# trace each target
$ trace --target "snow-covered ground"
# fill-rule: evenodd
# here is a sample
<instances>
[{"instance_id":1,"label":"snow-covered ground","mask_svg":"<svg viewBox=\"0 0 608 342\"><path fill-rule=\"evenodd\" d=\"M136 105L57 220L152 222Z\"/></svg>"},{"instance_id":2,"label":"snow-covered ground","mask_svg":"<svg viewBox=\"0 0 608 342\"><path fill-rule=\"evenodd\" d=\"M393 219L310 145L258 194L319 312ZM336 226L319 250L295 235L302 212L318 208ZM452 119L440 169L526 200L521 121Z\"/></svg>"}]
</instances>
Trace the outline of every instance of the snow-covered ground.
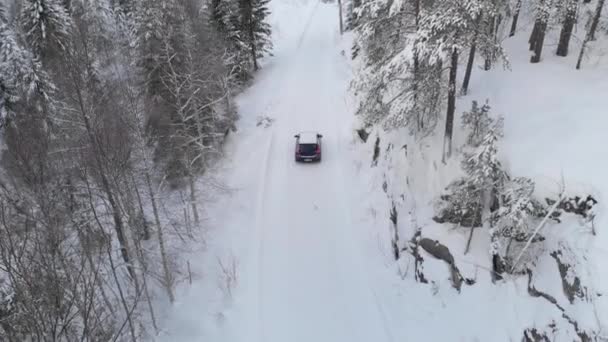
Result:
<instances>
[{"instance_id":1,"label":"snow-covered ground","mask_svg":"<svg viewBox=\"0 0 608 342\"><path fill-rule=\"evenodd\" d=\"M532 22L530 13L524 12L517 35L502 41L511 63L508 70L496 65L490 72L482 71L478 56L468 96L458 98L454 146L462 146L465 136L460 127L459 114L470 109L472 99L482 103L488 99L494 113L505 117L505 136L500 143L500 156L511 175L533 178L538 199L557 198L563 175L567 197L593 195L599 202L595 221L596 235L578 218L569 218L560 224L550 224L541 231L548 240L533 247L545 254L532 265L531 292L525 275L492 284L490 277L489 238L486 231L476 230L470 254L464 255L469 229L433 222L433 203L451 181L461 176L458 153L446 166L441 162L442 132L445 123L441 121L435 135L421 141L409 137L406 129L389 132L374 127L367 142L357 149L361 166L360 181L367 182L369 191L360 193L360 201L367 204L369 213L362 215L376 235L386 263L405 279L395 285L396 296L404 297L403 301L396 300L391 314L397 315L397 319L416 317L416 325L410 320L392 326L412 336L423 336L429 340L496 341L521 340L524 330L533 328L553 341L579 341L583 332L592 340L607 340L608 312L606 258L608 254L604 202L607 194L608 150L604 141L606 99L602 94L608 85L608 65L605 60L607 41L598 40L588 52L582 70L574 70L584 29L580 26L570 46L570 56L566 58L554 56L558 31L548 34L541 64L530 64L527 41ZM408 253L403 253L398 263L393 262L391 241L395 236L388 216L393 203L398 213L399 248L407 246L417 227L422 227L422 237L438 241L449 248L463 277L475 280L475 285L463 286L460 294L452 287L448 265L423 252L423 272L429 284L414 283L413 279L414 260ZM571 284L579 277L581 293L571 300L566 295L556 260L549 253L564 250L563 260L571 266L565 278ZM371 166L376 140L380 141L377 166ZM558 305L551 304L549 298L534 296L534 289L550 296Z\"/></svg>"},{"instance_id":2,"label":"snow-covered ground","mask_svg":"<svg viewBox=\"0 0 608 342\"><path fill-rule=\"evenodd\" d=\"M608 253L604 214L598 213L596 238L573 220L549 227L558 233L546 243L549 247L565 241L573 250L574 261L589 257L589 262L576 267L590 299L569 303L562 291L557 265L550 256L538 260L532 286L555 297L565 313L544 298L530 297L527 276L491 283L487 233L475 233L471 254L463 255L468 231L434 223L431 202L457 174L457 160L445 166L440 163L440 135L418 145L402 131L387 133L377 129L363 145L353 133L357 125L348 85L357 69L348 58L352 33L339 37L336 5L313 0L272 0L275 56L266 60L252 87L239 97L239 127L226 148L226 160L217 171L226 187L207 208L208 231L205 249L192 262L195 279L192 286L183 285L178 291L177 303L165 313L160 341L275 342L281 341L374 342L415 340L442 341L498 341L521 340L524 329L536 327L545 332L553 322L558 328L550 338L556 341L577 340L575 328L560 318L564 314L577 318L580 330L606 332L601 323L608 321L608 300L595 294L608 291L608 274L602 266ZM501 152L511 173L535 179L540 194L554 194L562 173L571 194L596 195L601 207L608 188L607 150L602 142L606 103L601 91L608 88L606 66L588 60L584 70L575 71L573 60L554 57L549 46L542 64L529 65L524 33L504 42L512 63L511 70L474 71L470 95L459 99L457 113L470 108L470 101L489 98L494 112L505 115L505 135ZM395 263L390 243L393 235L388 213L394 202L399 214L400 246L406 246L416 227L423 227L423 237L437 239L450 248L462 276L476 281L472 286L464 285L459 293L451 285L448 265L423 253L426 285L414 280L414 261L408 254ZM294 164L294 133L315 129L324 135L323 163L311 165ZM375 139L380 138L380 155L377 165L371 166ZM463 138L456 132L456 145Z\"/></svg>"},{"instance_id":3,"label":"snow-covered ground","mask_svg":"<svg viewBox=\"0 0 608 342\"><path fill-rule=\"evenodd\" d=\"M356 181L351 170L352 122L354 118L347 101L351 74L340 47L343 43L338 32L337 6L316 1L274 1L275 56L267 61L253 86L238 98L240 119L239 130L227 148L227 161L222 172L228 175L224 181L231 191L220 197L206 215L211 218L208 247L201 257L199 272L207 272L191 287L179 295L178 302L168 315L165 331L159 340L172 341L196 341L200 340L261 342L288 341L391 341L392 337L368 271L368 263L360 251L363 231L353 220L351 191ZM294 163L294 133L309 130L324 134L323 163L306 165ZM216 265L216 255L228 267L232 258L237 262L236 286L229 291L216 291L209 283L222 287L222 273ZM264 125L257 125L260 117L268 117Z\"/></svg>"}]
</instances>

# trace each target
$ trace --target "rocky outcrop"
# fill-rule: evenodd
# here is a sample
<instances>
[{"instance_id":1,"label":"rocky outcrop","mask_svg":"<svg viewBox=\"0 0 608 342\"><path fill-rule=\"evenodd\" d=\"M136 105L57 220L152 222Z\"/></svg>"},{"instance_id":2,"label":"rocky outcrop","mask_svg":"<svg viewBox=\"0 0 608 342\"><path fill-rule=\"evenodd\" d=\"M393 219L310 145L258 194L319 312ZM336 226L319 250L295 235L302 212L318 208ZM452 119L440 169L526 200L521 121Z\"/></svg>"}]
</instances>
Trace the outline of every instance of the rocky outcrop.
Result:
<instances>
[{"instance_id":1,"label":"rocky outcrop","mask_svg":"<svg viewBox=\"0 0 608 342\"><path fill-rule=\"evenodd\" d=\"M369 133L363 128L361 128L356 131L360 139L365 143L366 143L369 136Z\"/></svg>"},{"instance_id":2,"label":"rocky outcrop","mask_svg":"<svg viewBox=\"0 0 608 342\"><path fill-rule=\"evenodd\" d=\"M377 137L376 141L375 141L373 158L372 163L372 167L374 167L378 165L378 161L380 154L380 137Z\"/></svg>"},{"instance_id":3,"label":"rocky outcrop","mask_svg":"<svg viewBox=\"0 0 608 342\"><path fill-rule=\"evenodd\" d=\"M412 237L410 241L410 245L408 249L411 253L415 260L415 268L414 270L415 280L421 283L429 283L425 276L423 270L423 266L424 258L420 254L419 248L420 248L421 235L421 231L417 230L413 237Z\"/></svg>"},{"instance_id":4,"label":"rocky outcrop","mask_svg":"<svg viewBox=\"0 0 608 342\"><path fill-rule=\"evenodd\" d=\"M556 261L562 282L562 286L564 294L571 304L578 298L586 301L586 294L587 290L583 285L582 287L580 279L576 273L576 268L568 261L568 257L564 253L570 254L568 250L563 248L552 252L550 254Z\"/></svg>"},{"instance_id":5,"label":"rocky outcrop","mask_svg":"<svg viewBox=\"0 0 608 342\"><path fill-rule=\"evenodd\" d=\"M443 260L449 267L452 286L460 292L463 282L469 285L473 284L475 282L470 279L465 279L461 274L458 268L455 263L454 258L449 249L449 248L435 240L430 239L426 238L422 238L419 243L420 247L432 256L440 260Z\"/></svg>"},{"instance_id":6,"label":"rocky outcrop","mask_svg":"<svg viewBox=\"0 0 608 342\"><path fill-rule=\"evenodd\" d=\"M588 333L580 328L578 322L573 318L567 314L566 310L563 306L559 304L556 298L546 293L535 288L532 283L533 275L533 271L529 269L527 270L528 276L528 294L533 297L540 298L544 299L555 306L558 310L562 312L562 316L568 323L572 325L581 342L589 342L593 341Z\"/></svg>"},{"instance_id":7,"label":"rocky outcrop","mask_svg":"<svg viewBox=\"0 0 608 342\"><path fill-rule=\"evenodd\" d=\"M544 332L540 332L535 328L529 328L524 331L524 334L522 340L524 342L551 342L551 341Z\"/></svg>"}]
</instances>

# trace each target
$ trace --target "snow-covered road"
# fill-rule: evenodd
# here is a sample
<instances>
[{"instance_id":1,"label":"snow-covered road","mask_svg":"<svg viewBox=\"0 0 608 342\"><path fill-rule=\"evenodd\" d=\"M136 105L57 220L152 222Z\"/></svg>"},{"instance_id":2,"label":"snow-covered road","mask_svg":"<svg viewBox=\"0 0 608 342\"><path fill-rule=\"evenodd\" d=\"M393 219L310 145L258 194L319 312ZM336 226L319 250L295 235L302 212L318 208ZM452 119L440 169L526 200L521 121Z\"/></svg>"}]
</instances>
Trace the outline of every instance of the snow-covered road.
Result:
<instances>
[{"instance_id":1,"label":"snow-covered road","mask_svg":"<svg viewBox=\"0 0 608 342\"><path fill-rule=\"evenodd\" d=\"M318 4L311 1L303 26L293 25L302 32L290 36L296 39L290 47L279 53L267 72L239 102L243 113L263 111L276 121L268 131L265 143L252 142L260 148L254 165L243 164L236 166L249 169L259 168L257 199L255 212L253 241L254 247L245 270L243 312L239 326L247 327L241 341L282 342L391 341L372 291L354 238L351 218L349 189L352 185L348 173L350 162L346 146L352 138L351 125L353 113L348 110L345 99L349 76L344 57L340 53L337 26L338 13L335 4ZM294 163L294 134L302 130L315 130L324 134L323 163L304 165Z\"/></svg>"},{"instance_id":2,"label":"snow-covered road","mask_svg":"<svg viewBox=\"0 0 608 342\"><path fill-rule=\"evenodd\" d=\"M347 103L351 72L341 47L343 42L338 31L338 10L335 3L326 4L317 0L283 0L272 2L275 56L267 60L252 86L238 97L239 129L227 147L227 159L222 174L227 186L238 190L222 197L207 210L212 231L207 250L197 265L200 274L208 275L186 290L170 310L161 341L271 342L383 342L392 340L383 311L371 286L360 242L365 239L364 228L353 225L352 190L356 179L353 172L351 151L353 114ZM294 159L294 133L307 130L319 131L324 135L323 162L319 164L295 164ZM222 259L222 255L235 255L238 265L236 286L222 303L208 286L217 277L222 288L221 271L210 271L217 257ZM257 126L260 115L273 119L271 127Z\"/></svg>"}]
</instances>

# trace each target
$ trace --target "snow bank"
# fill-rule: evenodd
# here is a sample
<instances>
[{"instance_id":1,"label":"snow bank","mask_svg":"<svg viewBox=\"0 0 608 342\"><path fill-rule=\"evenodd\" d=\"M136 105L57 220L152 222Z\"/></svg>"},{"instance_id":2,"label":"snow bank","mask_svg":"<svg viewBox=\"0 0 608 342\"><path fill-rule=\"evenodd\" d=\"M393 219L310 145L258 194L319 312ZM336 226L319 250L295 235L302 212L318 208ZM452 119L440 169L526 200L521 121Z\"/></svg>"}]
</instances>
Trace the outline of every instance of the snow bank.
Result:
<instances>
[{"instance_id":1,"label":"snow bank","mask_svg":"<svg viewBox=\"0 0 608 342\"><path fill-rule=\"evenodd\" d=\"M437 224L431 219L434 214L433 202L450 182L462 175L457 155L445 164L441 163L442 132L445 123L440 122L436 134L419 142L408 135L407 129L387 132L378 127L368 128L368 142L357 141L354 151L355 169L362 184L358 198L361 202L361 219L367 223L374 246L369 255L379 254L387 272L383 273L386 282L394 281L386 297L392 316L401 317L402 334L430 340L467 340L492 341L521 340L525 331L543 334L556 341L600 339L608 333L608 300L604 294L608 291L608 273L603 265L608 253L608 235L603 228L607 223L604 201L608 193L608 150L603 133L608 123L604 110L608 104L603 93L608 87L608 63L598 58L608 46L605 42L596 42L581 70L575 69L580 40L572 38L571 56L564 58L553 55L557 39L553 34L548 35L541 64L530 64L527 43L530 20L523 19L518 35L503 42L511 63L509 70L496 66L490 71L474 69L468 96L458 98L455 123L454 146L461 146L465 137L460 128L459 114L470 109L472 99L482 103L488 98L493 113L505 116L505 136L500 145L500 155L510 174L532 178L536 183L536 196L543 201L546 197L557 198L562 177L565 181L567 197L593 195L598 201L595 223L596 237L578 216L566 216L560 224L550 223L542 232L546 239L539 248L542 256L531 265L531 275L514 276L492 284L488 233L476 228L470 253L464 255L469 229ZM448 265L425 252L420 255L424 261L417 263L409 248L418 228L422 237L438 241L449 248L462 277L474 284L464 283L460 291L455 290ZM396 225L390 220L393 206L398 216ZM352 67L356 73L361 69L356 59ZM422 281L417 271L425 276ZM353 130L361 128L361 122Z\"/></svg>"}]
</instances>

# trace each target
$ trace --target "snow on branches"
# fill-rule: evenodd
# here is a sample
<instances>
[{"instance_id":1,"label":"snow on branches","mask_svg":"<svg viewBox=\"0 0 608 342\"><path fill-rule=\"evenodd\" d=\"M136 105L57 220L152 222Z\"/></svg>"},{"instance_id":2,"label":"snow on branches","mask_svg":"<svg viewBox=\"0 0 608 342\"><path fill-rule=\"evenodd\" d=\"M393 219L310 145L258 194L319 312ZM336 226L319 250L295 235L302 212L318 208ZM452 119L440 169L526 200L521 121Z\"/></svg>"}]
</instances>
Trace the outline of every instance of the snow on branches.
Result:
<instances>
[{"instance_id":1,"label":"snow on branches","mask_svg":"<svg viewBox=\"0 0 608 342\"><path fill-rule=\"evenodd\" d=\"M40 62L23 46L19 42L13 28L4 22L0 21L0 127L16 114L14 112L14 107L17 102L23 100L27 100L36 95L46 98L48 92L53 89L52 83L48 82L46 73L43 71Z\"/></svg>"},{"instance_id":2,"label":"snow on branches","mask_svg":"<svg viewBox=\"0 0 608 342\"><path fill-rule=\"evenodd\" d=\"M37 54L56 52L55 49L62 51L67 48L68 38L72 24L72 19L68 14L62 0L24 0L20 18L20 23L25 32L27 40Z\"/></svg>"},{"instance_id":3,"label":"snow on branches","mask_svg":"<svg viewBox=\"0 0 608 342\"><path fill-rule=\"evenodd\" d=\"M502 118L490 117L490 106L486 103L481 107L474 101L471 111L462 114L462 125L468 131L467 142L463 148L462 167L465 173L464 177L453 182L448 188L449 193L441 197L442 205L435 220L439 222L449 222L473 228L482 226L488 230L491 238L490 255L501 265L505 259L510 259L510 248L512 241L525 241L531 234L530 228L533 222L545 213L543 206L533 198L534 182L526 177L511 178L504 169L498 157L498 141L502 134ZM470 241L473 231L471 229Z\"/></svg>"},{"instance_id":4,"label":"snow on branches","mask_svg":"<svg viewBox=\"0 0 608 342\"><path fill-rule=\"evenodd\" d=\"M456 72L454 63L458 63L459 57L466 48L471 48L472 54L479 51L486 60L487 69L496 59L506 61L506 56L497 37L498 18L508 12L508 1L458 0L444 0L432 2L418 1L395 1L375 0L360 5L353 10L357 20L357 39L354 53L362 58L361 78L355 81L357 91L363 93L358 111L368 124L382 123L386 130L408 126L412 135L423 137L433 132L444 108L443 100L447 97L453 100L455 94L450 89L455 88ZM444 74L446 65L453 69L448 83ZM448 112L452 111L448 102Z\"/></svg>"}]
</instances>

